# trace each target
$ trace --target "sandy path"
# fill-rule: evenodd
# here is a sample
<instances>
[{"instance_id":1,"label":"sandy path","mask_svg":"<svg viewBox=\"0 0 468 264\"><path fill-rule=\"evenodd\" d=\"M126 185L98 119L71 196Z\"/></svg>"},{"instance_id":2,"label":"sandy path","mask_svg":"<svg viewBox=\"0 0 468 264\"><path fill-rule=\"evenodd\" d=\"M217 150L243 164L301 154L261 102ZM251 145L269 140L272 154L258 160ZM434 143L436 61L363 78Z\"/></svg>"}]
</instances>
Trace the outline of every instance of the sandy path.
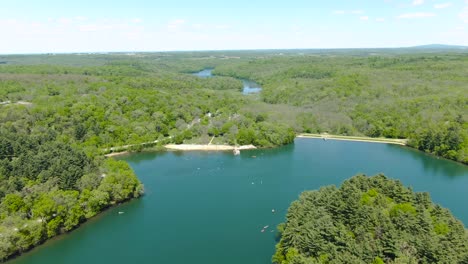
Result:
<instances>
[{"instance_id":1,"label":"sandy path","mask_svg":"<svg viewBox=\"0 0 468 264\"><path fill-rule=\"evenodd\" d=\"M238 149L238 150L255 149L257 148L253 145L237 146L223 145L210 145L190 144L183 144L177 145L173 144L164 145L166 149L175 150L181 150L186 151L193 150L214 151L222 151Z\"/></svg>"},{"instance_id":2,"label":"sandy path","mask_svg":"<svg viewBox=\"0 0 468 264\"><path fill-rule=\"evenodd\" d=\"M406 145L407 141L406 139L399 139L377 138L364 137L350 136L333 135L325 134L301 134L296 137L303 138L320 138L328 140L335 140L354 141L361 142L380 143L393 144L402 145Z\"/></svg>"}]
</instances>

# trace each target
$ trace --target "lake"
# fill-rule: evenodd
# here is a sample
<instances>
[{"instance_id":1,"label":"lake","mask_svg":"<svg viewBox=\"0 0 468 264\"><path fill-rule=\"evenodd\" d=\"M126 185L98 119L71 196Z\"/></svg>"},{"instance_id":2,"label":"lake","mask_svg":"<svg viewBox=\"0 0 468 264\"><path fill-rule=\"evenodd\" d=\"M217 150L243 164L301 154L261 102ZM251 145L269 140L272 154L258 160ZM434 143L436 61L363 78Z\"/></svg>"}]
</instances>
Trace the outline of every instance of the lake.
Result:
<instances>
[{"instance_id":1,"label":"lake","mask_svg":"<svg viewBox=\"0 0 468 264\"><path fill-rule=\"evenodd\" d=\"M372 175L381 172L392 178L397 178L417 191L428 191L434 201L449 209L468 226L468 211L465 206L468 201L468 166L437 158L409 148L393 145L371 143L297 138L294 144L275 149L243 151L240 156L235 156L230 152L221 153L207 152L167 152L134 154L123 158L129 163L145 186L146 194L141 198L110 209L71 233L54 239L10 262L15 264L36 263L109 263L113 264L144 263L201 263L206 264L231 263L256 264L269 263L274 250L276 225L283 221L289 204L304 190L316 189L329 184L339 185L346 179L358 173ZM265 233L260 230L268 225Z\"/></svg>"},{"instance_id":2,"label":"lake","mask_svg":"<svg viewBox=\"0 0 468 264\"><path fill-rule=\"evenodd\" d=\"M260 85L257 83L253 81L242 79L241 79L243 83L243 88L242 93L245 95L251 94L255 94L259 93L262 89ZM194 75L201 78L208 78L213 77L212 71L215 69L209 68L192 74Z\"/></svg>"},{"instance_id":3,"label":"lake","mask_svg":"<svg viewBox=\"0 0 468 264\"><path fill-rule=\"evenodd\" d=\"M208 78L213 76L212 73L213 69L211 68L207 68L209 69L205 69L199 72L194 73L192 74L198 77L204 78Z\"/></svg>"}]
</instances>

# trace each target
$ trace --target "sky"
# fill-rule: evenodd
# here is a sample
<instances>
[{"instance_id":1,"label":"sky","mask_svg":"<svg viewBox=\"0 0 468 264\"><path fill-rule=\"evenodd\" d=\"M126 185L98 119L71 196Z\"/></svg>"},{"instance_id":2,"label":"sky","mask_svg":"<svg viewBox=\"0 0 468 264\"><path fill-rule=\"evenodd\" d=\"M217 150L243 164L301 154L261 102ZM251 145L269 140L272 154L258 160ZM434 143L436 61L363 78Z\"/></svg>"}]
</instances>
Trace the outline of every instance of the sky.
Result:
<instances>
[{"instance_id":1,"label":"sky","mask_svg":"<svg viewBox=\"0 0 468 264\"><path fill-rule=\"evenodd\" d=\"M303 0L238 0L234 1L212 0L124 0L84 0L76 1L54 0L0 0L0 54L93 52L116 52L198 50L284 49L323 48L348 48L403 47L437 43L468 46L468 0L329 0L325 1Z\"/></svg>"}]
</instances>

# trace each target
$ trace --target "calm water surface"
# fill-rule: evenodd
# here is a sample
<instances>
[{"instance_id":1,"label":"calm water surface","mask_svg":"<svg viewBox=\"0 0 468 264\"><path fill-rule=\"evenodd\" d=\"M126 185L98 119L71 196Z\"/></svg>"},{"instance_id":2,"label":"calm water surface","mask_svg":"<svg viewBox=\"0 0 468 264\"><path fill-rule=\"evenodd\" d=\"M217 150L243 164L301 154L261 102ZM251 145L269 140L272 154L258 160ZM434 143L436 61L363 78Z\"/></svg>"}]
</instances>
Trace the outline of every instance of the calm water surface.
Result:
<instances>
[{"instance_id":1,"label":"calm water surface","mask_svg":"<svg viewBox=\"0 0 468 264\"><path fill-rule=\"evenodd\" d=\"M253 94L259 93L262 89L260 85L255 82L248 80L246 80L242 79L243 86L243 90L242 92L244 95ZM205 69L199 72L192 74L194 75L203 78L208 78L213 77L212 73L213 69L209 68L211 69Z\"/></svg>"},{"instance_id":2,"label":"calm water surface","mask_svg":"<svg viewBox=\"0 0 468 264\"><path fill-rule=\"evenodd\" d=\"M212 70L214 69L210 68L209 69L205 69L199 72L194 73L193 75L198 76L196 77L207 78L214 76L212 74Z\"/></svg>"},{"instance_id":3,"label":"calm water surface","mask_svg":"<svg viewBox=\"0 0 468 264\"><path fill-rule=\"evenodd\" d=\"M248 94L253 94L261 92L262 89L260 85L255 82L248 80L242 80L243 82L243 94L247 95Z\"/></svg>"},{"instance_id":4,"label":"calm water surface","mask_svg":"<svg viewBox=\"0 0 468 264\"><path fill-rule=\"evenodd\" d=\"M274 250L275 240L274 226L283 221L288 206L303 191L331 184L338 185L347 178L358 173L374 174L382 172L393 178L397 178L417 191L428 191L436 202L448 207L468 227L468 211L465 206L468 201L468 166L440 159L406 148L392 145L313 139L297 139L294 145L268 150L243 151L239 157L231 153L175 152L149 153L132 155L125 158L145 185L146 195L140 199L112 208L68 235L59 237L11 262L16 264L33 263L109 263L113 264L144 263L201 263L205 264L234 263L252 264L269 263ZM260 232L263 227L269 225L266 232Z\"/></svg>"}]
</instances>

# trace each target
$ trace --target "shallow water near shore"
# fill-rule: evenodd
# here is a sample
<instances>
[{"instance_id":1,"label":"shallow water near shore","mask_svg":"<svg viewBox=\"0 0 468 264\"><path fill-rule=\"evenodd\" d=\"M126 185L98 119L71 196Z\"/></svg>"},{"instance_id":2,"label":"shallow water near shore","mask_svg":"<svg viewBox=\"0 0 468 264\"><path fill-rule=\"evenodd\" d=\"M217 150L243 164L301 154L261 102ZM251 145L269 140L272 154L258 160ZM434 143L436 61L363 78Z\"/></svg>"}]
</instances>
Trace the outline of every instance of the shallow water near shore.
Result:
<instances>
[{"instance_id":1,"label":"shallow water near shore","mask_svg":"<svg viewBox=\"0 0 468 264\"><path fill-rule=\"evenodd\" d=\"M10 262L13 263L158 263L229 263L271 263L271 257L274 252L276 225L283 221L289 205L301 192L332 184L339 185L346 179L358 173L373 174L384 173L389 177L399 179L417 191L428 191L435 202L447 208L468 227L468 212L465 207L468 200L468 166L431 156L409 148L395 145L297 138L295 144L275 149L242 151L240 156L234 156L231 152L164 152L135 154L121 158L127 160L141 181L145 184L146 194L140 199L112 208L71 233L53 240Z\"/></svg>"}]
</instances>

